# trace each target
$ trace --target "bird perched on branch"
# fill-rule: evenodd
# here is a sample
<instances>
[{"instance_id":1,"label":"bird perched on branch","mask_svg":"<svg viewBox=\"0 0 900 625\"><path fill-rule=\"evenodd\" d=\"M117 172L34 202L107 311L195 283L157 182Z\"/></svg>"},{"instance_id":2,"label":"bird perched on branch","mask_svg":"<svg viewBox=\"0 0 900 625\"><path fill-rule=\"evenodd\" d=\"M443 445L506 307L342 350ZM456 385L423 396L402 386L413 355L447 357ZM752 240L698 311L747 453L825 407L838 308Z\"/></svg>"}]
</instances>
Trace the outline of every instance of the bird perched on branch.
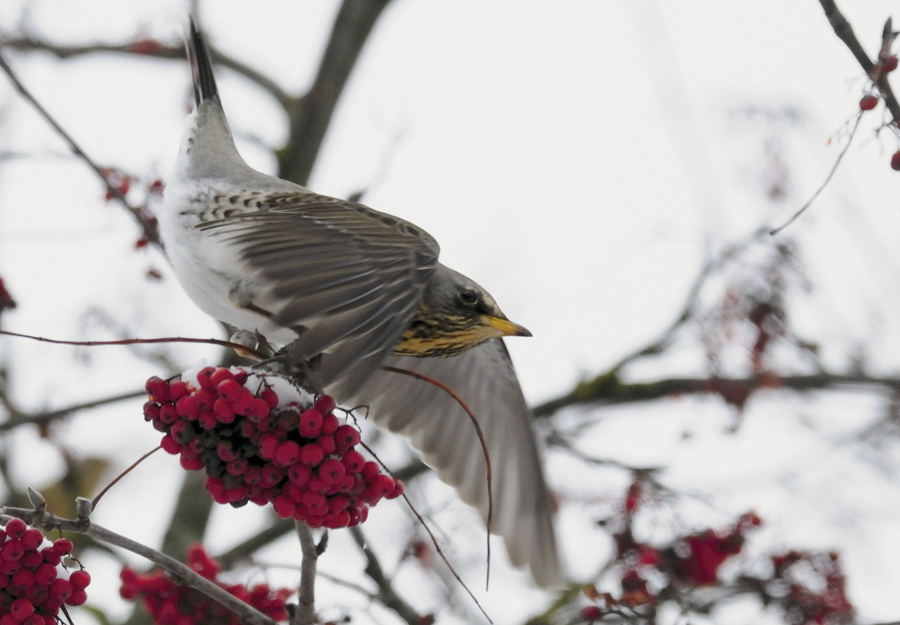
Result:
<instances>
[{"instance_id":1,"label":"bird perched on branch","mask_svg":"<svg viewBox=\"0 0 900 625\"><path fill-rule=\"evenodd\" d=\"M201 33L191 21L188 44L196 106L188 118L176 165L167 185L159 226L166 252L185 291L204 312L236 328L258 332L301 356L316 383L344 405L369 405L369 416L376 424L406 436L443 481L455 486L463 500L488 516L488 494L485 459L475 429L460 406L443 391L427 383L384 370L383 365L415 371L450 386L473 409L484 433L492 467L494 509L491 530L504 538L513 565L528 566L540 586L559 585L561 576L547 490L528 409L501 336L531 336L524 328L508 320L484 288L438 261L439 245L428 233L411 223L359 204L317 194L302 186L255 171L246 164L237 151L217 91L210 55Z\"/></svg>"}]
</instances>

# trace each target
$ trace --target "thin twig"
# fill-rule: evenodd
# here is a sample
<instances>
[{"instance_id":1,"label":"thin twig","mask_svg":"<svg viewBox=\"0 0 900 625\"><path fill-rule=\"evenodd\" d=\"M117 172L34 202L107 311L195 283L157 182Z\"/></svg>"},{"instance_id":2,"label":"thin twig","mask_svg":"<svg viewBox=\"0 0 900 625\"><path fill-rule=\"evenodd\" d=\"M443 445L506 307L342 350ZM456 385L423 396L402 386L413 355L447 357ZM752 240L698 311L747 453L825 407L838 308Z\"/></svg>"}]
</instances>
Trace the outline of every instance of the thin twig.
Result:
<instances>
[{"instance_id":1,"label":"thin twig","mask_svg":"<svg viewBox=\"0 0 900 625\"><path fill-rule=\"evenodd\" d=\"M835 161L832 168L823 183L813 195L790 219L780 226L770 231L769 234L773 236L779 233L791 224L805 212L829 183L850 146L862 119L863 111L860 111L857 115L855 123L846 144Z\"/></svg>"},{"instance_id":2,"label":"thin twig","mask_svg":"<svg viewBox=\"0 0 900 625\"><path fill-rule=\"evenodd\" d=\"M98 346L107 346L141 344L170 343L174 342L189 343L210 344L225 347L261 360L267 358L265 354L240 344L217 339L203 339L184 337L170 337L147 339L138 338L107 341L82 341L60 340L0 330L0 335L5 335L29 339L45 343L93 347Z\"/></svg>"},{"instance_id":3,"label":"thin twig","mask_svg":"<svg viewBox=\"0 0 900 625\"><path fill-rule=\"evenodd\" d=\"M161 445L156 447L142 456L123 471L108 484L95 496L91 502L91 507L95 510L100 500L106 492L123 478L148 457L161 449Z\"/></svg>"},{"instance_id":4,"label":"thin twig","mask_svg":"<svg viewBox=\"0 0 900 625\"><path fill-rule=\"evenodd\" d=\"M395 612L409 625L421 625L422 617L405 601L396 593L390 581L384 573L377 557L368 545L366 538L359 526L350 527L350 532L353 538L367 562L365 572L376 585L379 590L377 597L381 603Z\"/></svg>"},{"instance_id":5,"label":"thin twig","mask_svg":"<svg viewBox=\"0 0 900 625\"><path fill-rule=\"evenodd\" d=\"M429 536L436 551L455 579L466 592L489 622L493 622L472 592L458 574L441 548L437 539L423 517L414 506L405 492L401 494L409 508ZM382 467L390 473L390 471L370 447L361 441L360 444Z\"/></svg>"}]
</instances>

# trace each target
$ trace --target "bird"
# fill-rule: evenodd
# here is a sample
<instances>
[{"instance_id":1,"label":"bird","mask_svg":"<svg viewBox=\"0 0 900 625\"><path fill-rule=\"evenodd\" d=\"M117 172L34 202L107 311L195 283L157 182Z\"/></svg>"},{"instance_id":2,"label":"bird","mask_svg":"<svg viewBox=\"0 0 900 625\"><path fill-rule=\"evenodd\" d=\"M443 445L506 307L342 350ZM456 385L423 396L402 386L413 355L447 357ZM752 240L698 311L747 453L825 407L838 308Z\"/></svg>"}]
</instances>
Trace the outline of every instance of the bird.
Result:
<instances>
[{"instance_id":1,"label":"bird","mask_svg":"<svg viewBox=\"0 0 900 625\"><path fill-rule=\"evenodd\" d=\"M473 424L460 406L446 392L428 383L389 371L386 367L406 369L439 381L454 390L474 412L483 431L492 469L493 514L489 530L502 536L512 565L529 570L538 587L553 588L563 583L549 494L531 416L502 336L532 336L525 328L509 320L489 293L477 283L439 262L439 244L423 229L407 221L353 202L318 194L305 187L254 170L240 157L224 112L214 76L212 59L203 34L191 18L185 42L193 81L194 109L187 117L175 166L167 181L159 217L160 235L168 258L185 293L208 315L237 329L254 332L300 356L313 382L343 405L368 406L368 417L378 426L407 437L429 466L487 521L489 504L486 461Z\"/></svg>"}]
</instances>

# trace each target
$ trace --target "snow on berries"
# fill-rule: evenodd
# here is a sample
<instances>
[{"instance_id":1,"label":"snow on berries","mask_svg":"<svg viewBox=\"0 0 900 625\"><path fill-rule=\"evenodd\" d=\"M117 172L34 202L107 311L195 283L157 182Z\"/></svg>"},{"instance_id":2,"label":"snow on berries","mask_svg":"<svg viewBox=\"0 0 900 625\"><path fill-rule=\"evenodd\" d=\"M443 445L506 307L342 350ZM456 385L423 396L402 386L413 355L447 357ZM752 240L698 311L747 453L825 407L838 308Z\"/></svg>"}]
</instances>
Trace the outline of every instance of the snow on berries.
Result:
<instances>
[{"instance_id":1,"label":"snow on berries","mask_svg":"<svg viewBox=\"0 0 900 625\"><path fill-rule=\"evenodd\" d=\"M154 623L161 624L188 623L196 625L241 625L237 615L193 588L180 585L159 569L150 573L138 573L126 566L119 575L122 581L119 595L128 600L142 600ZM293 591L289 589L272 590L267 584L259 584L251 589L241 585L226 585L216 579L220 569L218 562L208 556L201 545L195 544L187 548L187 565L198 574L216 584L232 595L250 605L275 621L283 621L289 617L284 604Z\"/></svg>"},{"instance_id":2,"label":"snow on berries","mask_svg":"<svg viewBox=\"0 0 900 625\"><path fill-rule=\"evenodd\" d=\"M359 524L367 519L368 509L383 498L392 499L403 493L403 484L382 473L377 463L367 460L354 448L360 441L359 432L334 414L335 402L330 396L313 397L292 385L286 378L268 373L252 373L240 368L204 368L195 374L187 373L167 381L154 376L145 383L150 400L144 404L144 418L164 434L160 445L169 453L180 455L181 466L189 470L207 470L206 488L215 501L238 507L250 502L260 505L271 503L279 516L303 521L312 527L338 528Z\"/></svg>"},{"instance_id":3,"label":"snow on berries","mask_svg":"<svg viewBox=\"0 0 900 625\"><path fill-rule=\"evenodd\" d=\"M0 625L56 625L59 611L62 605L77 606L84 604L87 598L86 589L91 580L89 573L82 569L70 573L61 563L64 557L71 555L73 545L68 539L60 538L51 544L38 529L29 527L19 519L11 519L0 531Z\"/></svg>"}]
</instances>

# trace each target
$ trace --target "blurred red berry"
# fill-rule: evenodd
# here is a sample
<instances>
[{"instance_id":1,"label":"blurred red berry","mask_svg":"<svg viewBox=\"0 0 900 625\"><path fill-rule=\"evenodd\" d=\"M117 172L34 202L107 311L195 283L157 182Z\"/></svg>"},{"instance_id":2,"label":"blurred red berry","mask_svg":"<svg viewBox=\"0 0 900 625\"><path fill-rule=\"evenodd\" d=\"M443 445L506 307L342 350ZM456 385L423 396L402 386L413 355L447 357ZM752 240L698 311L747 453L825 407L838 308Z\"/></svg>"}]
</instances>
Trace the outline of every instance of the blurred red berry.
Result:
<instances>
[{"instance_id":1,"label":"blurred red berry","mask_svg":"<svg viewBox=\"0 0 900 625\"><path fill-rule=\"evenodd\" d=\"M877 106L878 102L878 97L871 95L863 96L859 102L860 109L863 111L868 111L873 109Z\"/></svg>"}]
</instances>

